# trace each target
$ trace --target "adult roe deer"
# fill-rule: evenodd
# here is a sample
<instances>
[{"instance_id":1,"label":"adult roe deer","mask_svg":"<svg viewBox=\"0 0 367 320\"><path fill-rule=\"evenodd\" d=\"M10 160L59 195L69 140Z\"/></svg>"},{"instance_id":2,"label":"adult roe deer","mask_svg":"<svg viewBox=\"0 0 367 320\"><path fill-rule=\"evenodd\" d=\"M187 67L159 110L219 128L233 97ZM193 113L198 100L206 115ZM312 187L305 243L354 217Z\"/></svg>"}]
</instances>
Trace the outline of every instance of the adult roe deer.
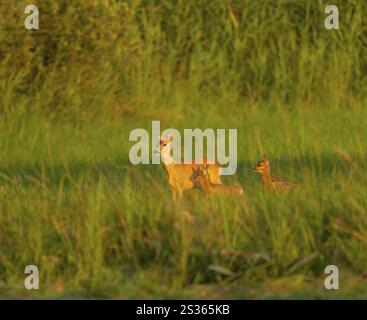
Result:
<instances>
[{"instance_id":1,"label":"adult roe deer","mask_svg":"<svg viewBox=\"0 0 367 320\"><path fill-rule=\"evenodd\" d=\"M192 169L196 162L186 163L175 163L171 154L171 146L173 139L173 135L169 134L167 139L160 137L159 144L155 152L160 154L165 166L167 173L167 180L170 187L173 193L174 199L177 199L177 194L180 199L183 195L183 191L187 189L194 189L194 183L190 179L192 173ZM207 170L211 180L214 183L218 184L222 184L220 177L220 165L216 163L207 163L207 159L203 159L204 164L208 166Z\"/></svg>"}]
</instances>

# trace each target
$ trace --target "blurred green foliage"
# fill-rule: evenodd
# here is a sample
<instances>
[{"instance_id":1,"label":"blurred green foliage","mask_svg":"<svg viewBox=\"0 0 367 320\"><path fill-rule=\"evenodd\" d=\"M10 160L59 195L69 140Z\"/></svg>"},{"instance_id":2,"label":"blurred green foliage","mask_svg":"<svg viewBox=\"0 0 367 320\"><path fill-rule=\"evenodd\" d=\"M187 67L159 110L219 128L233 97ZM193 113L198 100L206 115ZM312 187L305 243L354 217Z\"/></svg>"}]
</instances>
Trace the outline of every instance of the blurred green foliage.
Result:
<instances>
[{"instance_id":1,"label":"blurred green foliage","mask_svg":"<svg viewBox=\"0 0 367 320\"><path fill-rule=\"evenodd\" d=\"M25 95L35 98L27 108L51 112L57 110L62 113L71 114L125 111L128 116L130 108L166 107L176 93L216 100L231 101L234 108L251 105L260 106L353 106L365 98L367 79L367 29L364 15L367 11L367 3L358 0L334 1L339 8L341 29L337 31L324 29L325 7L330 3L326 1L302 0L250 0L238 1L220 0L178 1L136 0L99 0L87 1L51 0L33 1L40 9L40 30L25 30L24 25L26 1L3 0L0 9L0 44L1 110L6 111L16 107Z\"/></svg>"}]
</instances>

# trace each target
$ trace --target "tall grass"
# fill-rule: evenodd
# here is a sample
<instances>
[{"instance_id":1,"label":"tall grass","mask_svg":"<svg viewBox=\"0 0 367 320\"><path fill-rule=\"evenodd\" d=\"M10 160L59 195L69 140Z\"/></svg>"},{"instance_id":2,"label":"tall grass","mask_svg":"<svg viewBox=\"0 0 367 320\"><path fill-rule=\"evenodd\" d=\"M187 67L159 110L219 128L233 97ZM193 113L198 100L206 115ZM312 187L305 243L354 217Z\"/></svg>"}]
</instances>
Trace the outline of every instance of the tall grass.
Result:
<instances>
[{"instance_id":1,"label":"tall grass","mask_svg":"<svg viewBox=\"0 0 367 320\"><path fill-rule=\"evenodd\" d=\"M367 71L366 28L362 18L367 6L363 1L337 1L341 15L341 31L324 30L325 1L180 1L43 1L34 1L40 8L40 31L28 31L23 28L25 1L5 1L0 10L0 295L10 296L155 297L282 297L286 295L306 297L366 296L365 288L357 283L366 278L365 270L367 233L366 147L367 123L365 104ZM198 190L188 191L183 202L173 203L162 166L131 166L128 161L130 129L141 127L150 129L151 120L161 120L161 128L238 128L239 169L234 177L224 177L227 183L237 180L244 188L245 196L240 199L206 199ZM250 169L265 152L271 159L274 173L299 182L301 187L286 197L264 192L259 178ZM329 264L340 266L341 288L337 293L323 290L324 267ZM36 293L24 290L24 266L35 263L40 269L40 291Z\"/></svg>"},{"instance_id":2,"label":"tall grass","mask_svg":"<svg viewBox=\"0 0 367 320\"><path fill-rule=\"evenodd\" d=\"M120 142L127 140L128 128L121 126L119 121L99 121L78 127L52 124L46 119L27 120L19 125L19 119L1 123L1 215L0 219L1 233L1 279L3 286L22 292L23 266L34 263L40 267L42 294L51 294L64 290L70 294L75 291L95 296L178 297L183 288L220 283L224 289L232 280L238 285L251 285L266 284L279 278L300 275L306 279L319 279L316 288L323 288L323 268L328 264L336 264L347 279L346 272L352 273L351 279L365 275L366 247L366 153L363 142L366 133L365 112L362 108L344 111L315 112L308 110L294 111L284 114L265 111L249 110L239 130L239 167L236 177L225 177L227 183L238 180L245 189L245 197L240 199L202 199L203 195L197 191L188 191L182 203L173 203L169 189L166 185L163 166L147 166L133 167L127 163L128 146ZM265 150L272 161L274 173L286 176L301 183L300 189L286 197L264 193L260 179L249 171ZM211 264L233 271L233 277L224 276L208 269ZM345 130L345 122L353 129ZM199 297L201 289L192 295ZM231 122L239 119L232 115Z\"/></svg>"}]
</instances>

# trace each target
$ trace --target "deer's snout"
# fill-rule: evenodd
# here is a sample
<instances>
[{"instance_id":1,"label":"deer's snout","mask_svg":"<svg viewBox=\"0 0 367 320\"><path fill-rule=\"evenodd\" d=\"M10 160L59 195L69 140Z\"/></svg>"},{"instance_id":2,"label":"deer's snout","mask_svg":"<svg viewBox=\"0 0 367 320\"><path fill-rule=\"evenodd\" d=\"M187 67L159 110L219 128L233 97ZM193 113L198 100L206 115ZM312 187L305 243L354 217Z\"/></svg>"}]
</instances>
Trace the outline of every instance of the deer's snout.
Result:
<instances>
[{"instance_id":1,"label":"deer's snout","mask_svg":"<svg viewBox=\"0 0 367 320\"><path fill-rule=\"evenodd\" d=\"M161 145L157 144L155 150L154 149L154 154L160 154L161 152L160 146Z\"/></svg>"},{"instance_id":2,"label":"deer's snout","mask_svg":"<svg viewBox=\"0 0 367 320\"><path fill-rule=\"evenodd\" d=\"M262 167L261 167L257 165L258 166L255 166L252 170L255 172L261 172L262 171Z\"/></svg>"}]
</instances>

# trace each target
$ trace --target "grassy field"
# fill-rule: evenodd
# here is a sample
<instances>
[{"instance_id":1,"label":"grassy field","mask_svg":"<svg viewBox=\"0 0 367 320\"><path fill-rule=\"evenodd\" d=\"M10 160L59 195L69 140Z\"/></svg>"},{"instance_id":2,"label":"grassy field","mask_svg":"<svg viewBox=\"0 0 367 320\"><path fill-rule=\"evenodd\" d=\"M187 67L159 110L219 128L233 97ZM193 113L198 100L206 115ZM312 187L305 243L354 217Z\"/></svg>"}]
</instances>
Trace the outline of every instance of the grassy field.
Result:
<instances>
[{"instance_id":1,"label":"grassy field","mask_svg":"<svg viewBox=\"0 0 367 320\"><path fill-rule=\"evenodd\" d=\"M342 28L338 32L323 29L324 2L279 0L276 5L266 1L178 1L174 6L172 1L94 1L69 3L44 0L38 2L42 18L40 31L23 30L25 1L13 1L0 9L0 228L0 298L363 298L367 298L367 154L366 149L367 127L366 91L367 77L367 34L362 19L367 6L362 1L336 2L340 5ZM226 183L239 182L246 192L240 199L206 197L198 190L189 190L182 201L173 203L163 165L129 165L129 132L137 127L150 130L151 120L161 120L161 128L238 128L238 169L236 175L222 178ZM300 187L286 196L264 192L259 176L250 170L265 153L271 161L274 174L299 182ZM40 268L40 291L24 290L24 267L34 263ZM340 290L329 291L324 288L324 267L330 264L338 265L340 274Z\"/></svg>"}]
</instances>

